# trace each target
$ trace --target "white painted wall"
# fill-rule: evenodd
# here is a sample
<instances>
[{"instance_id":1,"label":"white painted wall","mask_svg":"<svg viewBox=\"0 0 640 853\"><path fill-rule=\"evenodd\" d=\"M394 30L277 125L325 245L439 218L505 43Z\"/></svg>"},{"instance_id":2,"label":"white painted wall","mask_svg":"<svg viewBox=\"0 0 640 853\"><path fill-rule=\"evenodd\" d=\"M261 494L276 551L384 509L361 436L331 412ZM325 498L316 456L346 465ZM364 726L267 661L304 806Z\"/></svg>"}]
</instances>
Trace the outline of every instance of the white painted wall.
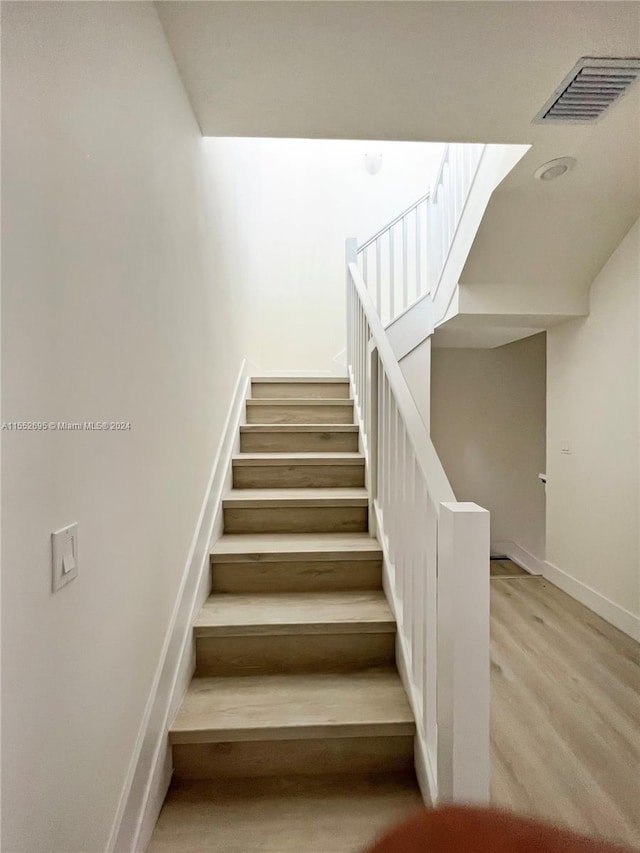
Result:
<instances>
[{"instance_id":1,"label":"white painted wall","mask_svg":"<svg viewBox=\"0 0 640 853\"><path fill-rule=\"evenodd\" d=\"M623 614L640 615L640 556L638 535L640 430L639 423L640 323L640 224L638 220L591 285L589 317L559 326L548 332L548 343L547 546L547 561L576 584L570 587L574 595L596 593L589 597L590 606L605 608L612 602L623 627L634 623ZM570 454L561 453L562 442L569 442ZM562 583L562 576L556 575L551 578Z\"/></svg>"},{"instance_id":2,"label":"white painted wall","mask_svg":"<svg viewBox=\"0 0 640 853\"><path fill-rule=\"evenodd\" d=\"M2 405L4 421L130 420L127 432L3 432L2 653L2 713L3 851L23 852L104 851L160 654L240 361L232 297L221 288L226 270L218 261L219 200L214 198L205 149L152 3L8 3L2 5L3 206ZM57 594L50 593L50 532L75 520L79 523L79 577Z\"/></svg>"},{"instance_id":3,"label":"white painted wall","mask_svg":"<svg viewBox=\"0 0 640 853\"><path fill-rule=\"evenodd\" d=\"M206 143L220 197L230 213L226 221L225 242L230 251L228 262L235 289L243 304L243 328L239 331L242 347L258 371L336 372L342 369L333 359L345 346L345 297L344 242L348 236L364 241L424 193L434 178L441 159L442 146L433 144L344 141L257 139L210 139ZM365 169L365 153L382 153L382 169L373 177Z\"/></svg>"},{"instance_id":4,"label":"white painted wall","mask_svg":"<svg viewBox=\"0 0 640 853\"><path fill-rule=\"evenodd\" d=\"M543 333L496 349L455 349L433 348L431 358L432 372L431 423L432 438L458 501L474 501L491 512L491 543L513 542L536 560L544 559L545 539L545 497L543 487L537 476L545 466L545 337Z\"/></svg>"}]
</instances>

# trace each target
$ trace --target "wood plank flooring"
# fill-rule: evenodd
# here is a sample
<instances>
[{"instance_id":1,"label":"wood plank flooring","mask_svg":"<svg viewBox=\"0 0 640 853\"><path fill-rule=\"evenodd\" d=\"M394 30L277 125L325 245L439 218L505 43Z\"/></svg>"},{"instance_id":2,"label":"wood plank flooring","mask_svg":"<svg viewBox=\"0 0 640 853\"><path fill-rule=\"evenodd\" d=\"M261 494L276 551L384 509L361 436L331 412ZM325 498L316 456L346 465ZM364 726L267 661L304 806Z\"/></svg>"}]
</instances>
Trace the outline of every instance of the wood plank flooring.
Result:
<instances>
[{"instance_id":1,"label":"wood plank flooring","mask_svg":"<svg viewBox=\"0 0 640 853\"><path fill-rule=\"evenodd\" d=\"M491 578L529 578L536 577L523 569L511 560L506 558L504 559L492 559L490 563L490 572Z\"/></svg>"},{"instance_id":2,"label":"wood plank flooring","mask_svg":"<svg viewBox=\"0 0 640 853\"><path fill-rule=\"evenodd\" d=\"M492 797L494 804L594 835L640 847L640 646L541 577L510 579L495 577L491 582L492 634Z\"/></svg>"}]
</instances>

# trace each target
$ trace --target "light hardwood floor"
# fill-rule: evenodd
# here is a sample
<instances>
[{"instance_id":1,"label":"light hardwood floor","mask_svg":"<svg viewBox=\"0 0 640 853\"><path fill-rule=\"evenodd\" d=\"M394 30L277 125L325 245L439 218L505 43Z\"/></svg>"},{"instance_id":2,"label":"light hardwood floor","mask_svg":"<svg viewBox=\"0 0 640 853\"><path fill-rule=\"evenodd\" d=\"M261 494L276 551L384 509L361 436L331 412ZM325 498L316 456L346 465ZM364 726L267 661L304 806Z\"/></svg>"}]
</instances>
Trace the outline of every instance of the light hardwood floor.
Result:
<instances>
[{"instance_id":1,"label":"light hardwood floor","mask_svg":"<svg viewBox=\"0 0 640 853\"><path fill-rule=\"evenodd\" d=\"M492 632L492 796L494 804L585 832L640 847L640 646L544 579L531 576L513 579L494 577L491 582Z\"/></svg>"},{"instance_id":2,"label":"light hardwood floor","mask_svg":"<svg viewBox=\"0 0 640 853\"><path fill-rule=\"evenodd\" d=\"M505 559L492 559L490 563L490 573L492 578L496 577L509 578L533 578L535 576L526 571L506 557Z\"/></svg>"}]
</instances>

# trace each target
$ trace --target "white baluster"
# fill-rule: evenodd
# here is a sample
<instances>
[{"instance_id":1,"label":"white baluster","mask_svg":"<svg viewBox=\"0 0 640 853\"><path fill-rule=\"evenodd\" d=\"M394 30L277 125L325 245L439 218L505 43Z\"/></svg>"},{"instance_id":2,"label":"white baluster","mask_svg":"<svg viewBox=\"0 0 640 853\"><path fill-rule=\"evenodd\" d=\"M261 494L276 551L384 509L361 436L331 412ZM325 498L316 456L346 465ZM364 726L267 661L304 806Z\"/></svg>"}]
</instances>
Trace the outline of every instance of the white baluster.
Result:
<instances>
[{"instance_id":1,"label":"white baluster","mask_svg":"<svg viewBox=\"0 0 640 853\"><path fill-rule=\"evenodd\" d=\"M367 329L366 317L363 310L362 315L362 355L361 366L362 374L361 378L362 392L362 399L363 399L361 415L364 424L367 423L368 388L367 377L367 352L368 348Z\"/></svg>"},{"instance_id":2,"label":"white baluster","mask_svg":"<svg viewBox=\"0 0 640 853\"><path fill-rule=\"evenodd\" d=\"M366 284L354 265L347 289L347 351L369 463L367 485L370 498L370 530L381 538L389 556L389 588L404 649L419 744L435 774L437 800L487 802L489 784L488 702L489 690L488 513L473 505L456 503L427 432L404 380ZM453 153L442 186L435 192L444 192L447 179L452 193L457 191L464 168L465 149ZM437 212L440 233L450 221L445 214L452 209L452 199L443 195ZM403 262L413 255L413 247L406 246L408 219L403 232ZM420 215L414 207L416 234L420 229Z\"/></svg>"},{"instance_id":3,"label":"white baluster","mask_svg":"<svg viewBox=\"0 0 640 853\"><path fill-rule=\"evenodd\" d=\"M407 217L405 216L402 220L402 273L403 277L402 282L402 310L406 309L408 305L408 228Z\"/></svg>"},{"instance_id":4,"label":"white baluster","mask_svg":"<svg viewBox=\"0 0 640 853\"><path fill-rule=\"evenodd\" d=\"M385 535L387 528L387 511L389 487L388 470L389 465L388 418L388 382L384 368L381 364L382 376L382 389L381 402L382 408L381 431L381 447L383 456L382 475L382 482L380 485L379 493L381 496L381 510L384 517Z\"/></svg>"},{"instance_id":5,"label":"white baluster","mask_svg":"<svg viewBox=\"0 0 640 853\"><path fill-rule=\"evenodd\" d=\"M424 639L425 635L424 626L425 575L420 561L421 547L420 534L423 528L423 522L419 514L419 484L420 474L413 451L411 457L411 478L412 482L411 499L411 521L414 540L414 550L413 570L414 574L413 591L413 599L414 619L412 645L412 658L414 677L418 695L422 698L424 690Z\"/></svg>"},{"instance_id":6,"label":"white baluster","mask_svg":"<svg viewBox=\"0 0 640 853\"><path fill-rule=\"evenodd\" d=\"M353 339L352 335L353 319L353 298L357 297L355 286L349 271L349 264L353 263L357 263L358 258L357 249L357 240L354 238L348 238L345 243L346 280L347 288L347 361L348 366L352 366L353 352Z\"/></svg>"},{"instance_id":7,"label":"white baluster","mask_svg":"<svg viewBox=\"0 0 640 853\"><path fill-rule=\"evenodd\" d=\"M368 385L368 394L369 402L366 426L369 461L368 471L369 477L367 485L369 497L369 531L371 536L375 536L377 531L374 507L374 503L378 495L379 471L379 389L380 385L378 351L374 348L369 351L368 362L369 366Z\"/></svg>"},{"instance_id":8,"label":"white baluster","mask_svg":"<svg viewBox=\"0 0 640 853\"><path fill-rule=\"evenodd\" d=\"M381 243L380 238L377 238L375 242L376 272L376 308L379 315L381 314L382 298L381 259Z\"/></svg>"},{"instance_id":9,"label":"white baluster","mask_svg":"<svg viewBox=\"0 0 640 853\"><path fill-rule=\"evenodd\" d=\"M421 258L422 252L421 227L421 215L420 204L415 209L414 213L415 217L415 283L414 298L417 300L422 294L422 284L421 280L422 276L421 272L422 268Z\"/></svg>"},{"instance_id":10,"label":"white baluster","mask_svg":"<svg viewBox=\"0 0 640 853\"><path fill-rule=\"evenodd\" d=\"M390 274L389 287L389 321L393 320L395 316L395 238L393 226L389 231L389 270Z\"/></svg>"}]
</instances>

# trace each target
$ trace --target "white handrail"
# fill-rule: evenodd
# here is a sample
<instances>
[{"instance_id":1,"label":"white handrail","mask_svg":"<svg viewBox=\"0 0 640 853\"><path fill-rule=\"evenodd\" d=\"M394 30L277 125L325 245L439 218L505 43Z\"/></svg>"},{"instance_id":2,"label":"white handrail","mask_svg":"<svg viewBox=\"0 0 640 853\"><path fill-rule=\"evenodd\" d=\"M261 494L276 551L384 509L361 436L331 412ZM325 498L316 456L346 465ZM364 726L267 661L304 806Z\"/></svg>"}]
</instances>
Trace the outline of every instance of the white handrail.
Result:
<instances>
[{"instance_id":1,"label":"white handrail","mask_svg":"<svg viewBox=\"0 0 640 853\"><path fill-rule=\"evenodd\" d=\"M402 373L377 310L358 267L356 240L347 241L347 363L366 460L370 531L377 534L384 552L384 586L397 623L397 661L416 721L416 772L427 797L433 801L489 802L489 515L475 504L457 503L446 475Z\"/></svg>"},{"instance_id":2,"label":"white handrail","mask_svg":"<svg viewBox=\"0 0 640 853\"><path fill-rule=\"evenodd\" d=\"M416 208L430 197L430 190L427 192L389 222L362 244L358 247L357 252L360 253L367 248L399 222L409 214L413 212Z\"/></svg>"},{"instance_id":3,"label":"white handrail","mask_svg":"<svg viewBox=\"0 0 640 853\"><path fill-rule=\"evenodd\" d=\"M363 280L383 325L388 325L428 294L435 300L472 190L487 146L482 144L451 143L445 146L433 187L356 249L356 258Z\"/></svg>"},{"instance_id":4,"label":"white handrail","mask_svg":"<svg viewBox=\"0 0 640 853\"><path fill-rule=\"evenodd\" d=\"M377 311L384 323L389 323L428 292L427 267L427 212L431 191L429 190L356 249L355 259L360 267L363 278L371 294Z\"/></svg>"},{"instance_id":5,"label":"white handrail","mask_svg":"<svg viewBox=\"0 0 640 853\"><path fill-rule=\"evenodd\" d=\"M444 148L442 156L433 186L438 187L442 182L444 169L449 160L449 155L450 145L451 144L447 143Z\"/></svg>"},{"instance_id":6,"label":"white handrail","mask_svg":"<svg viewBox=\"0 0 640 853\"><path fill-rule=\"evenodd\" d=\"M427 255L429 262L428 280L431 295L434 300L439 289L443 273L484 154L488 146L481 144L455 143L446 146L429 202L427 237L429 244Z\"/></svg>"},{"instance_id":7,"label":"white handrail","mask_svg":"<svg viewBox=\"0 0 640 853\"><path fill-rule=\"evenodd\" d=\"M348 268L370 328L371 337L374 341L396 400L398 408L414 448L418 464L425 479L429 482L431 491L435 502L455 502L455 495L421 416L394 354L392 348L356 263L349 263Z\"/></svg>"}]
</instances>

